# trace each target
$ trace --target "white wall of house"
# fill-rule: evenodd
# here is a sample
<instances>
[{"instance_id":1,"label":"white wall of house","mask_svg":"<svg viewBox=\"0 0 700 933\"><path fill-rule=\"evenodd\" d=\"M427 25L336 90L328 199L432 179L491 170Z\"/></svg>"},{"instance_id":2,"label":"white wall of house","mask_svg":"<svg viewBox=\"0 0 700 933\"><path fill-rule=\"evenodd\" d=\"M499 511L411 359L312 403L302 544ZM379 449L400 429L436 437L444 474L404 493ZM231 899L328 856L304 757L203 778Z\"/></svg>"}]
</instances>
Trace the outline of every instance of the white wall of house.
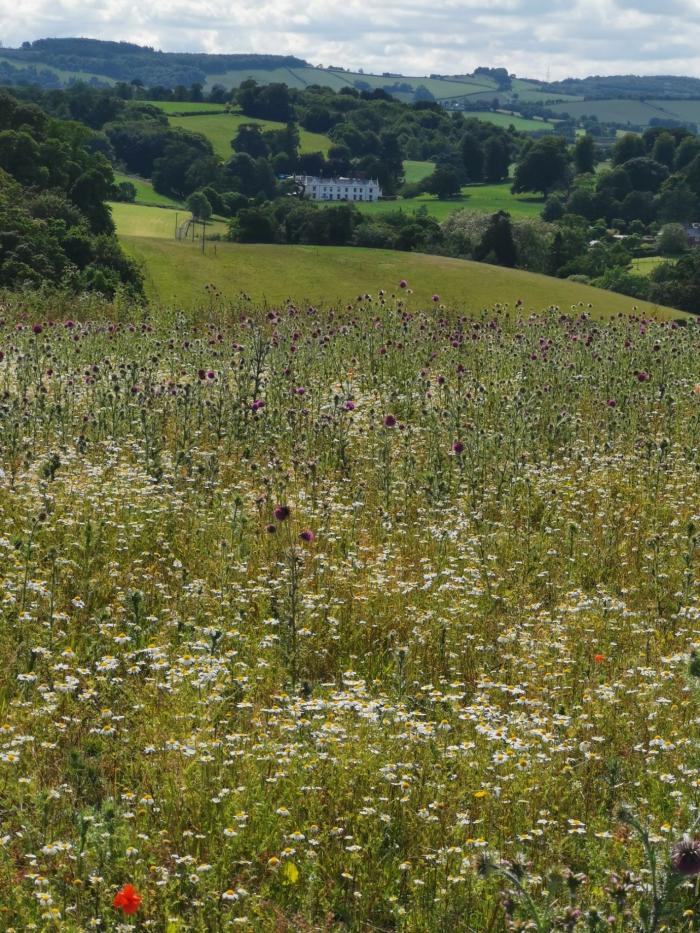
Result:
<instances>
[{"instance_id":1,"label":"white wall of house","mask_svg":"<svg viewBox=\"0 0 700 933\"><path fill-rule=\"evenodd\" d=\"M700 223L691 223L683 225L688 239L689 245L694 246L700 246Z\"/></svg>"},{"instance_id":2,"label":"white wall of house","mask_svg":"<svg viewBox=\"0 0 700 933\"><path fill-rule=\"evenodd\" d=\"M317 201L345 201L356 202L377 201L381 196L381 189L377 181L351 178L321 178L313 176L303 176L296 179L303 185L303 197Z\"/></svg>"}]
</instances>

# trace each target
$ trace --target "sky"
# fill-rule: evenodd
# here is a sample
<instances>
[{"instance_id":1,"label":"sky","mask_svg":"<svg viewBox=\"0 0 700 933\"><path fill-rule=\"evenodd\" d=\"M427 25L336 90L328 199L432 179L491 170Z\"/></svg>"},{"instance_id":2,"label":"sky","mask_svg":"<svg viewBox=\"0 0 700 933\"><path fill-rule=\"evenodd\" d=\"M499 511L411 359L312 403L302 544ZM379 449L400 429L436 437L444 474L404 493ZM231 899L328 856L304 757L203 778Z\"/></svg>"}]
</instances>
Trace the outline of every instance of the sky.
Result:
<instances>
[{"instance_id":1,"label":"sky","mask_svg":"<svg viewBox=\"0 0 700 933\"><path fill-rule=\"evenodd\" d=\"M335 65L372 72L390 71L408 75L469 73L478 65L505 67L523 77L558 79L596 74L675 74L700 76L700 0L399 0L303 0L216 0L0 0L0 39L6 47L41 37L75 36L132 41L169 51L243 52L294 54L314 64Z\"/></svg>"}]
</instances>

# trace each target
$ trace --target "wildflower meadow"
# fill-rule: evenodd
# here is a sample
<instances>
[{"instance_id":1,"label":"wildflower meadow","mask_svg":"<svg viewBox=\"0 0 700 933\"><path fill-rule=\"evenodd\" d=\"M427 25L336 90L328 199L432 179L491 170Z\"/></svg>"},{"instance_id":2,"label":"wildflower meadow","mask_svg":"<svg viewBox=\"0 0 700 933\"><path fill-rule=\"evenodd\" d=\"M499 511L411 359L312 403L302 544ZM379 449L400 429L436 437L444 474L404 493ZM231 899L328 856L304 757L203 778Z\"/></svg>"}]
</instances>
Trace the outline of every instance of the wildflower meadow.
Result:
<instances>
[{"instance_id":1,"label":"wildflower meadow","mask_svg":"<svg viewBox=\"0 0 700 933\"><path fill-rule=\"evenodd\" d=\"M700 739L700 328L693 319L599 318L583 305L531 313L515 302L470 315L435 300L426 307L398 287L330 310L289 303L266 309L245 301L187 316L162 307L131 311L90 300L52 311L21 298L6 300L0 314L0 927L5 931L278 931L642 931L699 929Z\"/></svg>"}]
</instances>

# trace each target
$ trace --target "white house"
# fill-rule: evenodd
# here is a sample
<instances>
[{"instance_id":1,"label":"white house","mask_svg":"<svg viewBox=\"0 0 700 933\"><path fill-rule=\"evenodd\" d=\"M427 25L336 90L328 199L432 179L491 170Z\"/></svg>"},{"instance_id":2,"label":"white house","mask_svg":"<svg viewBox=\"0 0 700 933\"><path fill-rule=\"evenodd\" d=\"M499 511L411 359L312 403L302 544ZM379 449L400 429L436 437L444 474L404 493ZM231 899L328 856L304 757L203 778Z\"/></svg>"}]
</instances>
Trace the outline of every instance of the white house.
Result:
<instances>
[{"instance_id":1,"label":"white house","mask_svg":"<svg viewBox=\"0 0 700 933\"><path fill-rule=\"evenodd\" d=\"M376 201L380 198L382 193L378 181L353 178L324 178L313 176L297 176L295 180L301 185L303 198L319 201Z\"/></svg>"},{"instance_id":2,"label":"white house","mask_svg":"<svg viewBox=\"0 0 700 933\"><path fill-rule=\"evenodd\" d=\"M700 223L687 223L683 225L690 246L696 247L700 246Z\"/></svg>"}]
</instances>

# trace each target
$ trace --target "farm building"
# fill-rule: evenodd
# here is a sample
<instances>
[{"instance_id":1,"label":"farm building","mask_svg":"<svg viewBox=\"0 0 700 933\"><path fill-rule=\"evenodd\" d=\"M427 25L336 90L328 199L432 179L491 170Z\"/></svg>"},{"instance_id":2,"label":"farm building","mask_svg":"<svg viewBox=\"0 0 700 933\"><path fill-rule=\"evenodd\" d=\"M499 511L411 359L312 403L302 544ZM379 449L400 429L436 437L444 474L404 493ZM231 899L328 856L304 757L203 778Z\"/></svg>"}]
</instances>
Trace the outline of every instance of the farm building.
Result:
<instances>
[{"instance_id":1,"label":"farm building","mask_svg":"<svg viewBox=\"0 0 700 933\"><path fill-rule=\"evenodd\" d=\"M691 246L700 247L700 223L688 223L683 225L687 236L689 245Z\"/></svg>"},{"instance_id":2,"label":"farm building","mask_svg":"<svg viewBox=\"0 0 700 933\"><path fill-rule=\"evenodd\" d=\"M323 178L315 176L300 176L295 179L301 185L303 197L321 201L378 201L382 193L378 181L353 178Z\"/></svg>"}]
</instances>

